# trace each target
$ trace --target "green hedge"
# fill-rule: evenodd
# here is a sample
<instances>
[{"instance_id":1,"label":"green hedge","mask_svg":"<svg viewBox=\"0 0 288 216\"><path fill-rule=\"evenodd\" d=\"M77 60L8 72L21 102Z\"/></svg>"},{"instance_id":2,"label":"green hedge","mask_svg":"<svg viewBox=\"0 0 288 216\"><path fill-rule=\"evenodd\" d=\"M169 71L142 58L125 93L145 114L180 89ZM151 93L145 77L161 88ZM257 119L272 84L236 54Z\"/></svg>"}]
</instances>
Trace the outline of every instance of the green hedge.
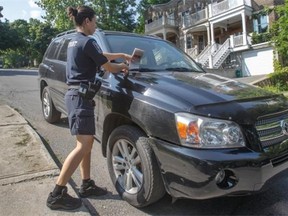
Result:
<instances>
[{"instance_id":1,"label":"green hedge","mask_svg":"<svg viewBox=\"0 0 288 216\"><path fill-rule=\"evenodd\" d=\"M284 91L288 91L288 67L282 67L278 61L274 61L274 72L270 74L269 73L269 77L273 86L273 87L282 92Z\"/></svg>"}]
</instances>

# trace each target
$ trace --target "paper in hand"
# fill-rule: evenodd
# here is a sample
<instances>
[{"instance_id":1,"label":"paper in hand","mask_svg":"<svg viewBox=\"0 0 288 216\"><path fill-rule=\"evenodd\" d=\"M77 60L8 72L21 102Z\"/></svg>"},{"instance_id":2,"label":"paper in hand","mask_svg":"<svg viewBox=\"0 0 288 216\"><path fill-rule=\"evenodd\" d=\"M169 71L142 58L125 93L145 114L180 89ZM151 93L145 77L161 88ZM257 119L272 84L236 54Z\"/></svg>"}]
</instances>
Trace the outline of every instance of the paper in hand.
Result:
<instances>
[{"instance_id":1,"label":"paper in hand","mask_svg":"<svg viewBox=\"0 0 288 216\"><path fill-rule=\"evenodd\" d=\"M139 70L139 67L141 59L144 53L144 51L140 49L136 48L135 48L132 54L132 56L129 66L129 70Z\"/></svg>"}]
</instances>

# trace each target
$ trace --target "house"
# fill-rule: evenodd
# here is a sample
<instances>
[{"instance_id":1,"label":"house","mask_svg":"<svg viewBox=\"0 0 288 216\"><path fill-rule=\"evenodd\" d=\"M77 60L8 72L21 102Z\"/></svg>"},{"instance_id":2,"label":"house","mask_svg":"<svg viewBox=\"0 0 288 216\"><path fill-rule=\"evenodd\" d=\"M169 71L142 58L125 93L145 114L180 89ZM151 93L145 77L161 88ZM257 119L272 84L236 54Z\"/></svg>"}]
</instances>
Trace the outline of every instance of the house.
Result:
<instances>
[{"instance_id":1,"label":"house","mask_svg":"<svg viewBox=\"0 0 288 216\"><path fill-rule=\"evenodd\" d=\"M217 71L217 73L226 73L225 75L229 77L268 74L273 72L273 60L278 57L274 53L273 47L269 42L269 27L278 18L272 9L275 5L284 4L284 0L182 0L172 0L167 3L150 6L146 12L145 17L146 21L145 28L145 34L157 36L174 43L208 70Z\"/></svg>"}]
</instances>

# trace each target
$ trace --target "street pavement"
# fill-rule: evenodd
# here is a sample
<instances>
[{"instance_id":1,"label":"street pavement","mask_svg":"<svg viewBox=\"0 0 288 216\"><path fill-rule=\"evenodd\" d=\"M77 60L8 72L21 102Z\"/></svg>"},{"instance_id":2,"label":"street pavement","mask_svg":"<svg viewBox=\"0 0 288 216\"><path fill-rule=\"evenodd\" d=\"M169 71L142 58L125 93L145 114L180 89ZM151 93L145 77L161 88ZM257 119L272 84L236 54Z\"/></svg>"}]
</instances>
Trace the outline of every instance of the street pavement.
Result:
<instances>
[{"instance_id":1,"label":"street pavement","mask_svg":"<svg viewBox=\"0 0 288 216\"><path fill-rule=\"evenodd\" d=\"M88 210L89 206L84 198L82 207L76 210L70 211L60 211L50 210L46 205L46 200L49 194L53 189L60 170L46 148L40 137L36 132L29 124L17 111L6 105L0 105L0 135L1 139L0 146L1 149L0 154L0 209L1 215L9 216L44 215L91 215ZM73 183L67 185L70 196L78 197L72 187Z\"/></svg>"}]
</instances>

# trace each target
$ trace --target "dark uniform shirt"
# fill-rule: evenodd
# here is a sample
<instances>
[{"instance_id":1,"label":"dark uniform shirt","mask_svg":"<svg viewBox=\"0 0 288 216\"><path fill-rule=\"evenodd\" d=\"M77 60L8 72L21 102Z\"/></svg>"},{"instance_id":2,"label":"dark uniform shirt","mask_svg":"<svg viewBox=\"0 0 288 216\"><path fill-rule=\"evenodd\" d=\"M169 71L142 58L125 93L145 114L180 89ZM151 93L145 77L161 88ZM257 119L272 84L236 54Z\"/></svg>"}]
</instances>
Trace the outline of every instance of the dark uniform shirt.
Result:
<instances>
[{"instance_id":1,"label":"dark uniform shirt","mask_svg":"<svg viewBox=\"0 0 288 216\"><path fill-rule=\"evenodd\" d=\"M67 85L80 84L80 82L89 82L89 81L93 82L95 78L97 72L103 64L107 63L108 59L101 53L103 53L101 49L97 43L96 40L83 34L78 32L75 35L69 43L67 51L67 65L66 69Z\"/></svg>"}]
</instances>

